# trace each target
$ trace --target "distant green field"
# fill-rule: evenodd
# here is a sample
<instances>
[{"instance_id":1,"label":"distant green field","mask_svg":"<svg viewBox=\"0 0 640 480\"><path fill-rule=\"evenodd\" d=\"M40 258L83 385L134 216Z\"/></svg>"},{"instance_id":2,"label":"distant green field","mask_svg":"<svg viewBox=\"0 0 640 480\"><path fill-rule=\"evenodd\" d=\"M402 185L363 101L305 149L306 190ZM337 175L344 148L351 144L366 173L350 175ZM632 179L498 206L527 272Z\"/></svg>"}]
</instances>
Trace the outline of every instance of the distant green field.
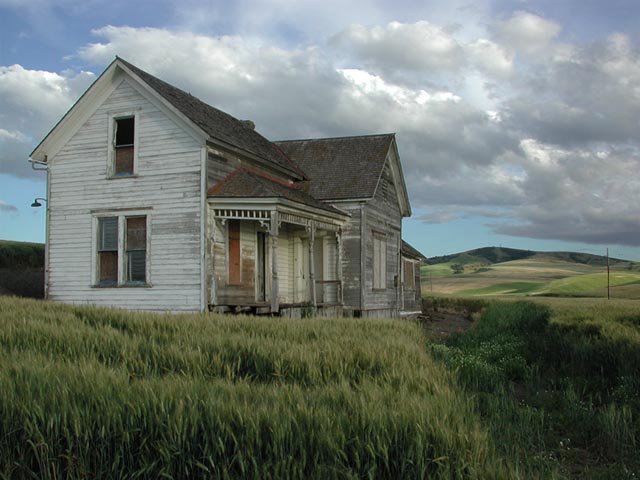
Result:
<instances>
[{"instance_id":1,"label":"distant green field","mask_svg":"<svg viewBox=\"0 0 640 480\"><path fill-rule=\"evenodd\" d=\"M464 290L457 293L461 295L497 295L520 294L526 294L537 291L544 284L532 282L513 282L511 283L503 283L495 284L485 288Z\"/></svg>"},{"instance_id":2,"label":"distant green field","mask_svg":"<svg viewBox=\"0 0 640 480\"><path fill-rule=\"evenodd\" d=\"M421 270L423 281L423 292L428 295L453 295L476 296L501 295L547 295L570 296L606 296L606 270L602 265L577 263L542 254L537 254L529 258L482 266L470 264L466 266L464 274L454 274L451 265L456 261L440 264L423 266ZM612 265L610 277L612 295L622 298L640 299L640 271L628 269L629 263Z\"/></svg>"},{"instance_id":3,"label":"distant green field","mask_svg":"<svg viewBox=\"0 0 640 480\"><path fill-rule=\"evenodd\" d=\"M606 295L607 277L607 273L594 273L588 274L578 275L557 280L548 283L545 287L538 290L534 293L541 294L574 295L588 295L593 296ZM632 272L623 272L619 271L610 273L610 286L614 287L638 283L640 283L640 274Z\"/></svg>"}]
</instances>

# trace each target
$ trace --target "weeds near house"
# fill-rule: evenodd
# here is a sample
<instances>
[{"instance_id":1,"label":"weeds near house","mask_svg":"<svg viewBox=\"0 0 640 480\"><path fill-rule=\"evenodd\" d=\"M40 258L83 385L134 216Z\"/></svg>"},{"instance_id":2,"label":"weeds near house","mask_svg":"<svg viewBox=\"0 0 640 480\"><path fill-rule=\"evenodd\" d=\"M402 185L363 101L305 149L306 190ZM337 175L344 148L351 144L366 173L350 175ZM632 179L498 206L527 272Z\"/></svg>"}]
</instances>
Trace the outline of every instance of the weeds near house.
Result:
<instances>
[{"instance_id":1,"label":"weeds near house","mask_svg":"<svg viewBox=\"0 0 640 480\"><path fill-rule=\"evenodd\" d=\"M565 477L625 479L639 478L640 468L640 333L637 310L625 303L585 306L565 300L549 302L552 308L540 302L492 303L474 327L467 332L455 335L442 344L430 345L433 355L456 372L459 383L467 392L474 395L476 412L483 418L493 440L503 455L525 468L552 472L556 467Z\"/></svg>"}]
</instances>

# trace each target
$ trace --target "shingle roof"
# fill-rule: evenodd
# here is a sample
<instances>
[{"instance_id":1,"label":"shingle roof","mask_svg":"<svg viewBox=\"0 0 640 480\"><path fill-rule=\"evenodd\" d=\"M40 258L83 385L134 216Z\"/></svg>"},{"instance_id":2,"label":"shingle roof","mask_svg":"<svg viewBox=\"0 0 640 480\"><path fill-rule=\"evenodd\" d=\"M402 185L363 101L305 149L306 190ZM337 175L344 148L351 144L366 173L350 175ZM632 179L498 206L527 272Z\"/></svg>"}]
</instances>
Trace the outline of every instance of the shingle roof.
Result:
<instances>
[{"instance_id":1,"label":"shingle roof","mask_svg":"<svg viewBox=\"0 0 640 480\"><path fill-rule=\"evenodd\" d=\"M310 180L310 194L319 199L327 199L371 198L374 194L388 152L394 136L392 133L375 135L319 139L295 140L274 142L288 157L299 165Z\"/></svg>"},{"instance_id":2,"label":"shingle roof","mask_svg":"<svg viewBox=\"0 0 640 480\"><path fill-rule=\"evenodd\" d=\"M401 249L402 255L411 258L425 262L427 259L423 254L406 242L406 241L402 240L402 245Z\"/></svg>"},{"instance_id":3,"label":"shingle roof","mask_svg":"<svg viewBox=\"0 0 640 480\"><path fill-rule=\"evenodd\" d=\"M315 198L302 190L294 184L287 184L275 178L244 167L239 167L209 189L207 193L208 197L217 198L284 198L299 203L334 213L345 215L345 213Z\"/></svg>"},{"instance_id":4,"label":"shingle roof","mask_svg":"<svg viewBox=\"0 0 640 480\"><path fill-rule=\"evenodd\" d=\"M195 97L165 82L118 57L118 60L139 77L172 105L212 137L218 139L255 155L268 162L283 168L296 177L303 178L305 173L281 151L278 147L241 121L228 114L209 105Z\"/></svg>"}]
</instances>

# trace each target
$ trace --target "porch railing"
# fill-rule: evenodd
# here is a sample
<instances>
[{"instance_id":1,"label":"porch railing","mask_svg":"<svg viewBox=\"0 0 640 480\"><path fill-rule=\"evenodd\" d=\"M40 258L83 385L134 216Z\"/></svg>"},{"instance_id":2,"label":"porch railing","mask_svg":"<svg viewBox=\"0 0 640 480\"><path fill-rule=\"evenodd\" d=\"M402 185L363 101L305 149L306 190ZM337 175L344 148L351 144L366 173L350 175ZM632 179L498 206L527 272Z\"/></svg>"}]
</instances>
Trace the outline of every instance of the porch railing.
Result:
<instances>
[{"instance_id":1,"label":"porch railing","mask_svg":"<svg viewBox=\"0 0 640 480\"><path fill-rule=\"evenodd\" d=\"M342 303L342 282L339 280L316 280L315 284L316 292L316 301L318 305L334 305Z\"/></svg>"}]
</instances>

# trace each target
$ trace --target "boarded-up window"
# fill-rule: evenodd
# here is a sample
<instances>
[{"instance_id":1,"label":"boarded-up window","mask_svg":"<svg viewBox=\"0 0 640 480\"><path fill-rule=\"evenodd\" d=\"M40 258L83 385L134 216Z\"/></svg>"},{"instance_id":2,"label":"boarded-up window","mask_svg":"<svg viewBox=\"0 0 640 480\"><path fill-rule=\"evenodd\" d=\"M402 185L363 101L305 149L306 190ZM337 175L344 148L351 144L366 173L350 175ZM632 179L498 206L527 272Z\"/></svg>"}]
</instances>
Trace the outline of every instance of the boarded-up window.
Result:
<instances>
[{"instance_id":1,"label":"boarded-up window","mask_svg":"<svg viewBox=\"0 0 640 480\"><path fill-rule=\"evenodd\" d=\"M104 285L116 284L118 280L118 217L106 217L98 219L98 270L98 280L99 284Z\"/></svg>"},{"instance_id":2,"label":"boarded-up window","mask_svg":"<svg viewBox=\"0 0 640 480\"><path fill-rule=\"evenodd\" d=\"M228 283L230 284L237 285L241 283L241 269L240 265L241 261L240 256L240 224L238 220L228 220L228 227Z\"/></svg>"},{"instance_id":3,"label":"boarded-up window","mask_svg":"<svg viewBox=\"0 0 640 480\"><path fill-rule=\"evenodd\" d=\"M384 235L373 231L373 289L386 289L386 239Z\"/></svg>"},{"instance_id":4,"label":"boarded-up window","mask_svg":"<svg viewBox=\"0 0 640 480\"><path fill-rule=\"evenodd\" d=\"M135 117L120 118L115 120L114 149L114 175L119 176L134 175L134 147Z\"/></svg>"},{"instance_id":5,"label":"boarded-up window","mask_svg":"<svg viewBox=\"0 0 640 480\"><path fill-rule=\"evenodd\" d=\"M127 274L126 281L129 283L146 283L146 243L147 239L146 230L146 217L141 217L127 217L126 222L126 244L125 246L127 258Z\"/></svg>"},{"instance_id":6,"label":"boarded-up window","mask_svg":"<svg viewBox=\"0 0 640 480\"><path fill-rule=\"evenodd\" d=\"M404 282L405 288L410 289L415 289L415 279L414 266L414 262L408 260L404 260Z\"/></svg>"}]
</instances>

